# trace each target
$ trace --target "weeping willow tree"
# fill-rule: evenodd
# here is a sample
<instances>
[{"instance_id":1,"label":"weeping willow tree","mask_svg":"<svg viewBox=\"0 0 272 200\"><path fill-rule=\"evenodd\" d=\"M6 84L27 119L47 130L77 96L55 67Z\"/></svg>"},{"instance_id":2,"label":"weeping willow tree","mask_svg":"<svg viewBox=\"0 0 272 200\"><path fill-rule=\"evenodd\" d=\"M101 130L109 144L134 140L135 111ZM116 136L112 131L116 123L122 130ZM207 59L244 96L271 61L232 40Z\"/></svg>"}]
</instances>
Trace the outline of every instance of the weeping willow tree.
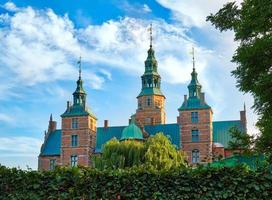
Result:
<instances>
[{"instance_id":1,"label":"weeping willow tree","mask_svg":"<svg viewBox=\"0 0 272 200\"><path fill-rule=\"evenodd\" d=\"M151 137L150 136L145 144L146 153L145 151L145 166L150 169L161 170L163 169L168 170L173 168L184 167L186 166L185 157L184 153L183 152L176 149L176 148L166 136L162 133L157 133L155 136Z\"/></svg>"},{"instance_id":2,"label":"weeping willow tree","mask_svg":"<svg viewBox=\"0 0 272 200\"><path fill-rule=\"evenodd\" d=\"M102 154L101 156L97 156L93 158L94 167L102 170L105 169L114 169L121 168L121 169L130 167L135 166L139 166L143 164L144 160L144 143L139 141L133 141L129 140L120 142L115 138L113 138L104 145L102 150Z\"/></svg>"},{"instance_id":3,"label":"weeping willow tree","mask_svg":"<svg viewBox=\"0 0 272 200\"><path fill-rule=\"evenodd\" d=\"M101 170L108 169L121 169L140 166L147 169L158 170L166 169L167 170L174 168L186 166L184 155L181 151L177 150L175 146L171 142L163 133L158 133L154 136L149 137L146 142L131 140L121 141L121 142L114 138L106 143L103 147L102 151L102 155L93 158L94 167Z\"/></svg>"}]
</instances>

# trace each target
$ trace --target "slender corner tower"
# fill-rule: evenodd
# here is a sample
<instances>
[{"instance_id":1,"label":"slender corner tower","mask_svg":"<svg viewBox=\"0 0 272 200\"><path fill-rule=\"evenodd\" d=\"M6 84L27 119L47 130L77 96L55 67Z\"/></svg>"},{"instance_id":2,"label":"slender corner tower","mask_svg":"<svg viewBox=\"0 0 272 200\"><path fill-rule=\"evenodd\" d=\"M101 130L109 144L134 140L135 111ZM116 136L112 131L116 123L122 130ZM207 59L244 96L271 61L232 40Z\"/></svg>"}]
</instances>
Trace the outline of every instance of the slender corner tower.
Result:
<instances>
[{"instance_id":1,"label":"slender corner tower","mask_svg":"<svg viewBox=\"0 0 272 200\"><path fill-rule=\"evenodd\" d=\"M181 144L182 150L186 153L189 163L195 164L198 163L204 163L211 162L212 158L212 140L213 142L212 133L212 115L213 113L211 107L206 103L205 98L205 94L201 90L202 87L197 78L197 73L195 69L194 51L193 54L193 71L191 74L191 81L189 85L188 84L189 96L187 100L187 95L184 95L184 101L182 105L178 110L179 111L178 122L181 128L180 132L181 136Z\"/></svg>"},{"instance_id":2,"label":"slender corner tower","mask_svg":"<svg viewBox=\"0 0 272 200\"><path fill-rule=\"evenodd\" d=\"M81 58L79 62L79 77L77 81L77 87L73 95L73 103L71 106L69 100L67 103L67 108L65 112L61 115L62 119L62 125L61 148L61 166L76 166L78 165L83 166L88 166L91 164L90 157L94 151L96 139L96 123L97 119L88 108L86 104L86 97L87 95L83 87L83 81L81 78Z\"/></svg>"},{"instance_id":3,"label":"slender corner tower","mask_svg":"<svg viewBox=\"0 0 272 200\"><path fill-rule=\"evenodd\" d=\"M162 93L160 88L161 86L161 78L157 70L157 62L155 57L155 53L152 47L152 23L150 29L150 47L148 51L148 55L145 64L145 73L141 76L142 82L142 88L140 93L137 97L138 103L138 107L136 111L136 122L141 126L146 125L165 124L166 119L165 110L165 97Z\"/></svg>"}]
</instances>

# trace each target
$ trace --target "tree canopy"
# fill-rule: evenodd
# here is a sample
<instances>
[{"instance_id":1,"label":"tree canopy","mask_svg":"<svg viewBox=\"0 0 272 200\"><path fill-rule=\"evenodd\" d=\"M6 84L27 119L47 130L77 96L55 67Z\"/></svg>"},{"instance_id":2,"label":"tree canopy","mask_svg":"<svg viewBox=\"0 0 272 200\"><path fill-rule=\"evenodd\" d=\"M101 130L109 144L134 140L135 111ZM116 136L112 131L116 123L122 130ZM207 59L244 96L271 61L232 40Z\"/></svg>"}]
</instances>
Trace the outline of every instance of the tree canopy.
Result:
<instances>
[{"instance_id":1,"label":"tree canopy","mask_svg":"<svg viewBox=\"0 0 272 200\"><path fill-rule=\"evenodd\" d=\"M141 167L154 170L167 170L184 166L186 165L184 155L181 151L179 151L163 133L157 133L157 134L148 138L145 142L133 140L119 141L115 138L107 142L103 147L102 151L102 155L93 158L94 167L102 170L105 169L121 169L133 167Z\"/></svg>"},{"instance_id":2,"label":"tree canopy","mask_svg":"<svg viewBox=\"0 0 272 200\"><path fill-rule=\"evenodd\" d=\"M234 62L238 65L236 69L232 71L232 75L236 78L238 87L241 91L252 94L254 101L253 107L259 116L257 125L262 133L256 142L256 146L260 147L259 151L267 152L271 151L272 143L272 0L244 0L240 6L233 2L227 3L215 14L211 14L206 19L221 31L233 30L235 34L235 41L239 42L239 45L233 57L232 62Z\"/></svg>"}]
</instances>

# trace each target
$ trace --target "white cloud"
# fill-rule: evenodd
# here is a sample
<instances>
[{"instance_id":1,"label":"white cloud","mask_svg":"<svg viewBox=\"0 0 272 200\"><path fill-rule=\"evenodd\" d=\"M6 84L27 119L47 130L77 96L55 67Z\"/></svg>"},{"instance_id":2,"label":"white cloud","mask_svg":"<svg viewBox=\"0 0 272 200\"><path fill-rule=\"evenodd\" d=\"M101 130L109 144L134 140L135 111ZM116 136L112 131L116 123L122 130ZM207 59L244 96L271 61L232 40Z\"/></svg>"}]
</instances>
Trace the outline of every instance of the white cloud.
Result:
<instances>
[{"instance_id":1,"label":"white cloud","mask_svg":"<svg viewBox=\"0 0 272 200\"><path fill-rule=\"evenodd\" d=\"M41 140L35 138L29 137L0 137L0 144L1 142L0 149L0 159L1 157L12 156L17 156L19 155L23 157L28 156L38 156L42 142Z\"/></svg>"},{"instance_id":2,"label":"white cloud","mask_svg":"<svg viewBox=\"0 0 272 200\"><path fill-rule=\"evenodd\" d=\"M0 6L7 10L13 12L17 11L20 9L12 2L8 2L6 3L2 6Z\"/></svg>"},{"instance_id":3,"label":"white cloud","mask_svg":"<svg viewBox=\"0 0 272 200\"><path fill-rule=\"evenodd\" d=\"M118 69L138 76L143 73L144 61L147 55L147 50L149 45L147 29L151 21L132 17L126 17L116 20L109 20L99 25L91 24L85 28L77 29L67 15L59 16L52 9L42 10L37 10L30 7L18 8L14 5L14 15L0 14L0 24L2 19L4 27L0 27L0 78L0 91L8 91L8 95L21 95L13 91L16 87L21 89L25 86L34 86L38 84L52 82L59 80L74 80L77 76L77 68L75 64L78 57L81 53L84 62L83 69L83 76L88 85L96 89L103 88L104 81L111 80L111 69ZM177 1L157 0L160 4L171 10L177 22L171 24L159 19L153 20L154 46L161 76L164 82L173 84L188 83L192 66L190 51L192 46L196 48L197 68L201 82L204 86L204 90L213 101L215 109L219 114L223 112L222 105L228 96L224 91L233 90L235 84L230 76L230 71L235 66L229 62L237 44L232 41L233 33L229 32L221 34L214 30L205 20L206 16L220 8L226 1L199 1L193 3L188 1ZM215 44L213 48L201 45L188 35L191 26L196 26L204 32ZM206 73L216 73L212 76ZM63 91L62 96L68 95ZM142 4L140 8L147 7ZM12 6L8 6L10 10Z\"/></svg>"},{"instance_id":4,"label":"white cloud","mask_svg":"<svg viewBox=\"0 0 272 200\"><path fill-rule=\"evenodd\" d=\"M143 10L148 13L148 12L152 12L152 11L148 5L146 4L143 5Z\"/></svg>"},{"instance_id":5,"label":"white cloud","mask_svg":"<svg viewBox=\"0 0 272 200\"><path fill-rule=\"evenodd\" d=\"M225 3L230 2L234 2L231 0L198 0L192 1L172 0L157 0L158 3L172 11L173 18L177 20L182 22L184 25L189 26L193 26L202 27L206 25L207 25L206 18L210 13L214 13L218 11ZM236 2L238 6L242 1L243 0L238 0Z\"/></svg>"},{"instance_id":6,"label":"white cloud","mask_svg":"<svg viewBox=\"0 0 272 200\"><path fill-rule=\"evenodd\" d=\"M13 119L12 117L6 114L0 113L0 122L12 123Z\"/></svg>"}]
</instances>

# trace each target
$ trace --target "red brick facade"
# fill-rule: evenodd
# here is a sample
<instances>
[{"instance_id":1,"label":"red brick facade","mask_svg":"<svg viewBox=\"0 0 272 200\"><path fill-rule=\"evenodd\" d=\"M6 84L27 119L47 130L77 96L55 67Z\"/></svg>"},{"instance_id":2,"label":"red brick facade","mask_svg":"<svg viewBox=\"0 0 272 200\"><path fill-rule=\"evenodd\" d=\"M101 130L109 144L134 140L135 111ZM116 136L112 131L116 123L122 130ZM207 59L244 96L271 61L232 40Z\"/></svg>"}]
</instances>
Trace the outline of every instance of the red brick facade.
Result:
<instances>
[{"instance_id":1,"label":"red brick facade","mask_svg":"<svg viewBox=\"0 0 272 200\"><path fill-rule=\"evenodd\" d=\"M39 156L38 161L38 169L41 170L50 170L50 160L55 160L55 166L57 166L61 165L60 162L60 156Z\"/></svg>"},{"instance_id":2,"label":"red brick facade","mask_svg":"<svg viewBox=\"0 0 272 200\"><path fill-rule=\"evenodd\" d=\"M91 116L81 116L75 117L77 116L73 117L66 117L62 118L62 136L61 141L62 139L61 148L61 165L66 166L70 166L71 164L71 156L76 155L77 157L77 165L84 166L89 166L90 164L90 157L95 147L96 137L96 119ZM77 135L78 139L77 144L77 146L73 147L72 144L72 135ZM77 119L78 121L78 127L76 128L72 128L72 119Z\"/></svg>"},{"instance_id":3,"label":"red brick facade","mask_svg":"<svg viewBox=\"0 0 272 200\"><path fill-rule=\"evenodd\" d=\"M212 140L213 142L212 133L212 110L210 109L201 109L197 110L189 110L179 111L178 124L180 124L181 129L180 134L181 132L181 144L182 150L186 153L187 157L189 163L192 163L193 158L192 157L193 151L196 150L199 152L199 162L202 163L211 162L212 160ZM194 142L192 140L192 130L198 130L199 135L198 137L198 141ZM193 123L191 117L191 113L193 112L197 112L198 114L198 121L197 123Z\"/></svg>"},{"instance_id":4,"label":"red brick facade","mask_svg":"<svg viewBox=\"0 0 272 200\"><path fill-rule=\"evenodd\" d=\"M165 97L160 95L151 95L149 96L142 96L138 97L138 108L136 111L136 117L135 115L136 120L139 125L150 125L161 124L165 124L166 117L165 112L165 105L164 107L165 101Z\"/></svg>"}]
</instances>

